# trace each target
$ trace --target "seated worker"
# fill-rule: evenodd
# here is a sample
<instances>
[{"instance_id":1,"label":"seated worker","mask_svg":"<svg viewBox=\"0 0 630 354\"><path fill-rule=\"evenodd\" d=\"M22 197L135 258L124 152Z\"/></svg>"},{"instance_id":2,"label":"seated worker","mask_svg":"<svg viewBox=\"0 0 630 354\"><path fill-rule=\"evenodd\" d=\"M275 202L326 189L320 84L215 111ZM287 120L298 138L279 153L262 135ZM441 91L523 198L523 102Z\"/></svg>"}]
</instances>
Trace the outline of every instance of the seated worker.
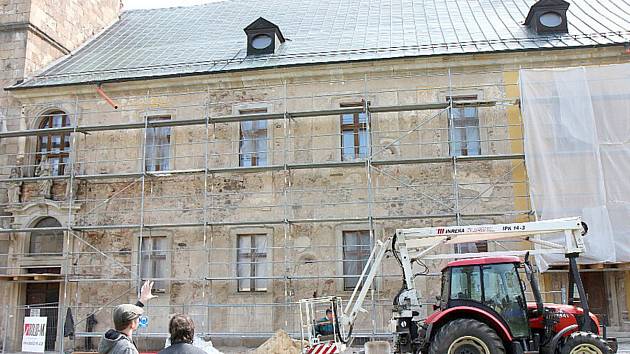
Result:
<instances>
[{"instance_id":1,"label":"seated worker","mask_svg":"<svg viewBox=\"0 0 630 354\"><path fill-rule=\"evenodd\" d=\"M326 316L320 319L317 323L315 327L315 334L323 336L334 335L333 317L333 313L330 308L326 310Z\"/></svg>"}]
</instances>

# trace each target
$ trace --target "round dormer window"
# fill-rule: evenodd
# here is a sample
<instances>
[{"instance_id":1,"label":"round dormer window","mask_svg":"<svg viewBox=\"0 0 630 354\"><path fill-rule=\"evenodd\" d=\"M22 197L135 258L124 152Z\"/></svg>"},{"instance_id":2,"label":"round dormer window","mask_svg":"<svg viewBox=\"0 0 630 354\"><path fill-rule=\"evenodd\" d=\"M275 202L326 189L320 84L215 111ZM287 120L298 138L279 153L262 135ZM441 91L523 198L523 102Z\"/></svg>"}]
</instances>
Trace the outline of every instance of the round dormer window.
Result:
<instances>
[{"instance_id":1,"label":"round dormer window","mask_svg":"<svg viewBox=\"0 0 630 354\"><path fill-rule=\"evenodd\" d=\"M263 49L269 47L272 43L272 37L266 34L261 34L253 37L251 44L253 48L258 49Z\"/></svg>"},{"instance_id":2,"label":"round dormer window","mask_svg":"<svg viewBox=\"0 0 630 354\"><path fill-rule=\"evenodd\" d=\"M540 16L540 23L546 27L556 27L562 24L563 18L562 20L562 16L555 12L546 12Z\"/></svg>"}]
</instances>

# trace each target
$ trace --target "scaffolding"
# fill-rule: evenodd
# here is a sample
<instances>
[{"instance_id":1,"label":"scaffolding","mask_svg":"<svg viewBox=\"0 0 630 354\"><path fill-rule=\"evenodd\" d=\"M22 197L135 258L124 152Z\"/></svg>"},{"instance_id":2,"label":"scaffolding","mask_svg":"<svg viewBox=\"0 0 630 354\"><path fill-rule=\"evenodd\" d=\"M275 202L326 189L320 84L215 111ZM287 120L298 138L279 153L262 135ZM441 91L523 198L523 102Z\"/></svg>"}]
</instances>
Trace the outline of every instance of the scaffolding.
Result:
<instances>
[{"instance_id":1,"label":"scaffolding","mask_svg":"<svg viewBox=\"0 0 630 354\"><path fill-rule=\"evenodd\" d=\"M54 263L60 267L59 328L63 328L69 308L74 315L74 348L84 348L83 339L100 336L102 330L79 330L93 314L99 319L98 329L109 326L109 312L117 303L131 301L143 278L166 284L160 300L147 304L147 315L160 320L175 312L189 313L197 324L197 332L215 338L267 338L280 327L295 335L299 332L299 298L343 293L345 281L356 277L345 271L344 245L339 236L349 230L366 230L371 243L400 227L519 221L531 214L525 170L517 83L507 80L503 71L486 70L458 72L449 70L402 74L374 75L305 81L287 79L254 84L197 86L189 89L153 89L142 95L113 96L121 109L112 109L94 95L46 103L31 103L5 112L7 129L0 137L9 152L0 157L0 183L21 185L20 202L5 203L0 234L26 240L31 232L64 232L63 254L52 254L39 262L24 246L7 254L6 279L18 284L42 281L17 275ZM370 314L359 319L355 334L372 338L387 336L386 324L399 273L395 266L385 264L367 302ZM37 176L39 138L66 134L70 139L65 174ZM250 122L264 122L263 151L254 151L266 161L257 166L243 158L241 128ZM264 261L239 261L237 235L265 235ZM362 133L353 156L344 155L343 117L356 117ZM158 131L167 136L167 168L156 172L147 167L148 155L163 147L151 140ZM40 128L37 121L53 107L68 113L69 126ZM32 215L55 209L59 227L34 227ZM136 335L141 338L166 338L167 330L156 320ZM143 240L166 236L172 247L144 251ZM145 271L142 257L166 259L167 269ZM265 264L263 274L239 276L238 265ZM461 138L452 133L458 129L470 132L470 151L461 154ZM53 181L51 199L36 196L42 181ZM477 124L458 126L456 120L467 113ZM242 283L249 282L258 291L239 291ZM5 310L25 315L28 305ZM5 328L14 328L19 314L6 322ZM58 345L65 346L62 329L58 330Z\"/></svg>"}]
</instances>

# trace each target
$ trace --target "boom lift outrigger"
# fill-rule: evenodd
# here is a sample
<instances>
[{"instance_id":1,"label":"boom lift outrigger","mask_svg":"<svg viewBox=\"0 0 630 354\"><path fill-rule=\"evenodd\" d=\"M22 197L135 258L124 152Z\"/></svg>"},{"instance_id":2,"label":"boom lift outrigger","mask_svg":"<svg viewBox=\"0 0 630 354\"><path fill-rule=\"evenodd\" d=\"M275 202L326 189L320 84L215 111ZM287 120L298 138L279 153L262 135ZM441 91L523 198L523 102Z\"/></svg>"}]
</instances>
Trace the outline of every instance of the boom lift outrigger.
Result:
<instances>
[{"instance_id":1,"label":"boom lift outrigger","mask_svg":"<svg viewBox=\"0 0 630 354\"><path fill-rule=\"evenodd\" d=\"M352 342L352 329L366 297L371 288L379 267L387 252L391 252L398 262L403 272L403 285L393 301L391 327L396 353L419 353L442 354L475 353L485 354L504 353L545 353L554 354L569 348L568 354L593 353L602 354L615 353L616 342L607 343L599 336L599 323L596 317L590 314L587 299L577 266L577 259L585 250L583 239L586 228L579 217L522 223L400 229L384 241L377 241L343 311L341 298L335 296L300 300L302 337L310 343L306 353L318 353L318 347L332 345L315 334L314 309L315 304L329 303L334 313L334 350L339 353ZM580 307L561 305L544 305L528 259L529 254L554 254L563 253L569 262L569 297L572 302L574 284L579 294ZM414 284L413 262L431 259L458 259L484 257L449 263L443 273L443 284L449 284L443 290L440 309L426 319L422 318L421 298ZM444 254L429 255L441 246L483 241L497 241L516 240L527 241L540 247L534 250ZM523 266L534 294L535 304L526 304L518 272L519 266ZM462 293L451 295L453 273L468 272L467 278L457 278ZM564 245L543 238L564 234ZM468 329L456 328L455 324L462 324L481 334L464 335ZM469 279L477 276L476 288L487 286L485 293L483 289L475 290ZM495 283L482 285L486 277L496 279ZM488 298L492 290L498 293L496 300ZM525 256L524 264L516 256ZM447 347L435 341L449 342ZM486 343L493 340L497 343Z\"/></svg>"}]
</instances>

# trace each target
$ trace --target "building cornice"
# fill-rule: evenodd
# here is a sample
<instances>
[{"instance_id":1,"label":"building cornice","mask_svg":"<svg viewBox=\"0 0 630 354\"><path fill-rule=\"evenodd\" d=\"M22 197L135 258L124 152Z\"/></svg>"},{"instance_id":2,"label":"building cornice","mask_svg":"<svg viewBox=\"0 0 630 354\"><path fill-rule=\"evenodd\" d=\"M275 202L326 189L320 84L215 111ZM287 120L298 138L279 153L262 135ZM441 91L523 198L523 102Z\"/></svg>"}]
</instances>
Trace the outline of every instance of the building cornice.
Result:
<instances>
[{"instance_id":1,"label":"building cornice","mask_svg":"<svg viewBox=\"0 0 630 354\"><path fill-rule=\"evenodd\" d=\"M299 66L255 69L244 71L237 71L202 73L187 76L138 78L137 80L123 80L116 82L103 82L107 85L108 95L138 90L170 88L170 89L211 86L218 85L223 86L233 84L239 86L258 81L294 81L329 78L389 75L393 72L460 69L467 70L477 67L494 67L517 72L521 68L543 68L588 65L583 63L596 62L602 64L620 63L630 61L630 56L624 54L622 45L598 46L597 47L526 51L519 52L517 56L512 52L467 54L404 58L392 58L376 60L335 63L312 64ZM65 85L10 89L5 89L18 99L57 98L72 95L92 97L95 93L96 82Z\"/></svg>"},{"instance_id":2,"label":"building cornice","mask_svg":"<svg viewBox=\"0 0 630 354\"><path fill-rule=\"evenodd\" d=\"M14 22L10 23L0 24L0 32L19 31L27 31L32 33L36 35L49 44L57 49L65 55L69 54L71 51L58 41L52 37L35 25L30 22L26 21L20 22Z\"/></svg>"}]
</instances>

